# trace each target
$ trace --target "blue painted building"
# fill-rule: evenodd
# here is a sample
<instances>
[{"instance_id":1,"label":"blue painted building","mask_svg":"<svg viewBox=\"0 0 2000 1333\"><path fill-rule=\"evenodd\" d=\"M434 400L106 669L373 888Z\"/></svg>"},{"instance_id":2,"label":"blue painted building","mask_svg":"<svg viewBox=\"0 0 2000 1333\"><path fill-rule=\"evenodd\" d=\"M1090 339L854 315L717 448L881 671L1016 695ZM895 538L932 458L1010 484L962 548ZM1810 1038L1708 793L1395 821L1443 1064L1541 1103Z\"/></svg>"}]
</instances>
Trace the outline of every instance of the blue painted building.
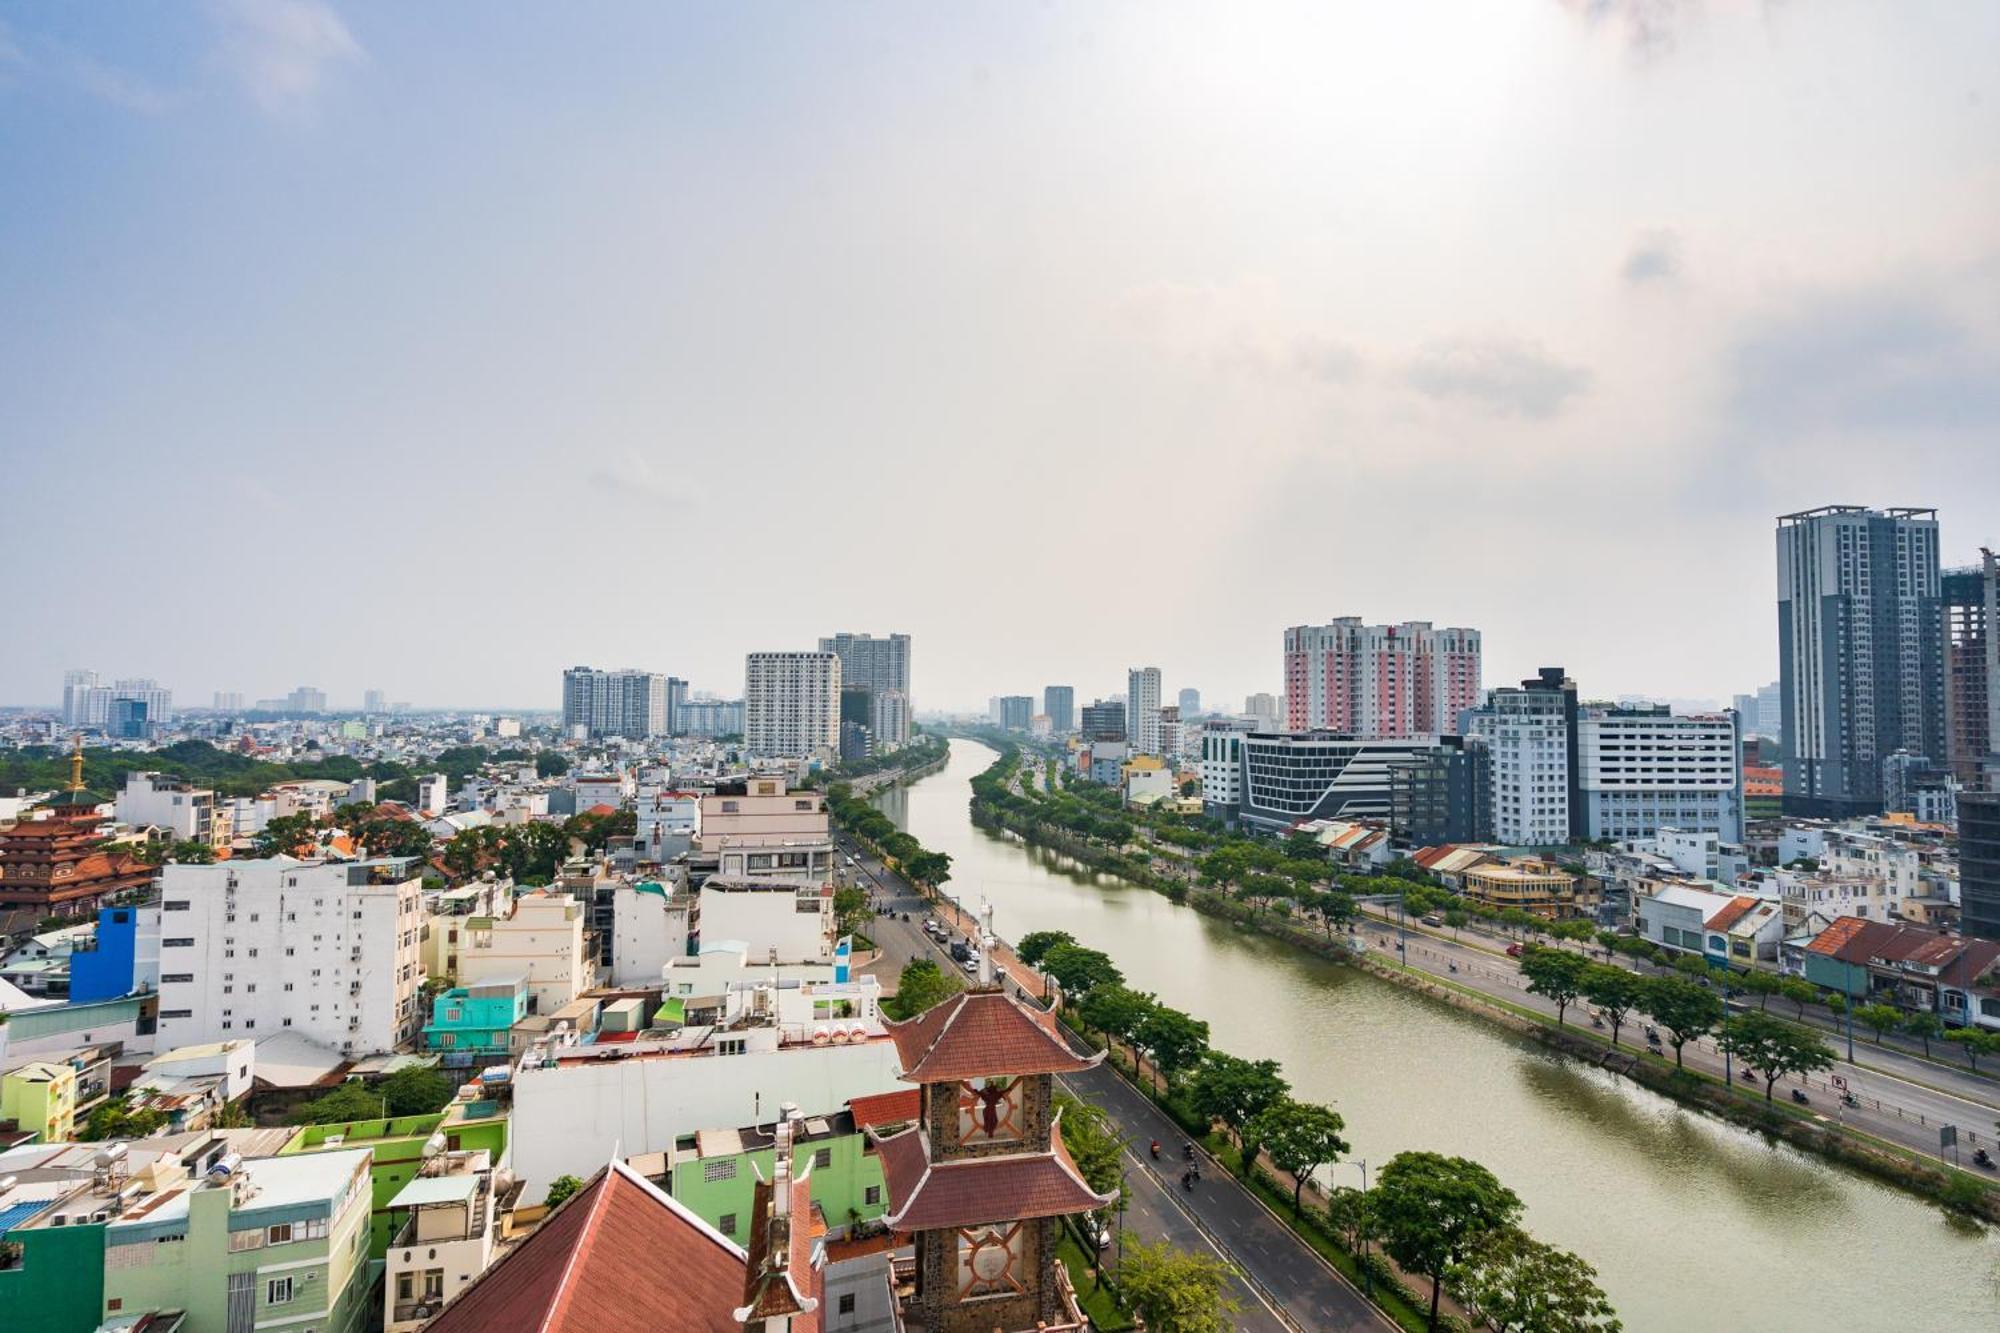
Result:
<instances>
[{"instance_id":1,"label":"blue painted building","mask_svg":"<svg viewBox=\"0 0 2000 1333\"><path fill-rule=\"evenodd\" d=\"M526 977L489 980L449 989L434 996L432 1021L423 1028L427 1050L448 1052L507 1053L511 1028L527 1015L528 997Z\"/></svg>"},{"instance_id":2,"label":"blue painted building","mask_svg":"<svg viewBox=\"0 0 2000 1333\"><path fill-rule=\"evenodd\" d=\"M142 981L149 987L156 986L158 978L138 976L137 945L141 907L118 906L99 909L94 945L88 949L79 949L70 955L70 1002L79 1004L121 998L133 992Z\"/></svg>"}]
</instances>

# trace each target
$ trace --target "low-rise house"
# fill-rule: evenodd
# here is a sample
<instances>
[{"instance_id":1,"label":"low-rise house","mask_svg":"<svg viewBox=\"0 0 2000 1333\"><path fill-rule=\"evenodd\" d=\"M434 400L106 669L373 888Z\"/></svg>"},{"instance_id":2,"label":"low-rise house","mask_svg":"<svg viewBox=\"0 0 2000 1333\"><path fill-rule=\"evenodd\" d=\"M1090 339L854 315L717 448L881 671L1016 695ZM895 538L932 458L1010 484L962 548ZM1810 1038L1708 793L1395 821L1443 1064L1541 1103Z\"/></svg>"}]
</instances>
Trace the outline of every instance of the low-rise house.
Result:
<instances>
[{"instance_id":1,"label":"low-rise house","mask_svg":"<svg viewBox=\"0 0 2000 1333\"><path fill-rule=\"evenodd\" d=\"M18 1132L28 1135L31 1141L46 1143L62 1142L75 1138L77 1099L77 1071L66 1062L29 1059L0 1073L0 1122L11 1122Z\"/></svg>"},{"instance_id":2,"label":"low-rise house","mask_svg":"<svg viewBox=\"0 0 2000 1333\"><path fill-rule=\"evenodd\" d=\"M1577 877L1550 863L1535 861L1506 861L1481 864L1462 871L1460 891L1465 898L1497 910L1518 909L1549 921L1591 912L1595 904Z\"/></svg>"},{"instance_id":3,"label":"low-rise house","mask_svg":"<svg viewBox=\"0 0 2000 1333\"><path fill-rule=\"evenodd\" d=\"M1120 768L1120 783L1123 800L1126 805L1146 804L1170 798L1175 792L1173 773L1159 756L1138 753L1125 761Z\"/></svg>"},{"instance_id":4,"label":"low-rise house","mask_svg":"<svg viewBox=\"0 0 2000 1333\"><path fill-rule=\"evenodd\" d=\"M1934 1012L1949 1023L2000 1027L2000 979L1993 974L2000 961L2000 941L1977 939L1908 924L1872 921L1850 915L1836 920L1805 947L1804 976L1815 984L1843 993L1861 1004L1880 998L1916 1012Z\"/></svg>"},{"instance_id":5,"label":"low-rise house","mask_svg":"<svg viewBox=\"0 0 2000 1333\"><path fill-rule=\"evenodd\" d=\"M87 944L78 943L69 958L69 997L77 1003L122 998L137 990L156 991L159 985L159 906L157 903L100 908L94 935Z\"/></svg>"},{"instance_id":6,"label":"low-rise house","mask_svg":"<svg viewBox=\"0 0 2000 1333\"><path fill-rule=\"evenodd\" d=\"M536 890L515 899L509 917L465 917L464 943L459 956L458 978L463 985L524 976L527 985L530 1013L553 1011L572 1002L595 983L595 971L586 949L585 906L572 897Z\"/></svg>"},{"instance_id":7,"label":"low-rise house","mask_svg":"<svg viewBox=\"0 0 2000 1333\"><path fill-rule=\"evenodd\" d=\"M778 1127L774 1121L731 1129L706 1129L681 1137L671 1151L631 1162L650 1176L660 1176L668 1192L732 1241L745 1245L750 1238L755 1182L772 1178ZM844 1108L830 1115L792 1118L792 1140L801 1163L811 1163L811 1199L825 1217L831 1235L878 1220L886 1207L880 1158L850 1112Z\"/></svg>"},{"instance_id":8,"label":"low-rise house","mask_svg":"<svg viewBox=\"0 0 2000 1333\"><path fill-rule=\"evenodd\" d=\"M681 889L674 881L651 880L617 886L613 893L614 912L611 984L622 987L658 984L664 968L673 960L687 958L699 950L702 929L701 896Z\"/></svg>"},{"instance_id":9,"label":"low-rise house","mask_svg":"<svg viewBox=\"0 0 2000 1333\"><path fill-rule=\"evenodd\" d=\"M495 978L445 990L433 997L431 1020L423 1030L426 1049L452 1055L506 1055L510 1049L510 1030L528 1013L528 990L526 977Z\"/></svg>"},{"instance_id":10,"label":"low-rise house","mask_svg":"<svg viewBox=\"0 0 2000 1333\"><path fill-rule=\"evenodd\" d=\"M432 1154L388 1204L390 1241L385 1257L383 1316L386 1333L414 1333L481 1275L493 1261L500 1236L501 1222L519 1191L493 1163L487 1150Z\"/></svg>"},{"instance_id":11,"label":"low-rise house","mask_svg":"<svg viewBox=\"0 0 2000 1333\"><path fill-rule=\"evenodd\" d=\"M751 958L786 963L824 963L832 958L836 941L836 920L833 907L834 889L829 881L716 876L704 881L699 892L699 938L703 945L733 940L745 946Z\"/></svg>"},{"instance_id":12,"label":"low-rise house","mask_svg":"<svg viewBox=\"0 0 2000 1333\"><path fill-rule=\"evenodd\" d=\"M1461 891L1464 875L1468 870L1498 861L1498 848L1482 845L1460 844L1445 844L1438 846L1420 849L1411 857L1419 866L1433 875L1445 886L1455 892Z\"/></svg>"},{"instance_id":13,"label":"low-rise house","mask_svg":"<svg viewBox=\"0 0 2000 1333\"><path fill-rule=\"evenodd\" d=\"M1295 831L1312 835L1333 865L1352 870L1365 870L1382 867L1395 859L1396 853L1392 847L1389 830L1384 825L1340 820L1315 820L1299 825Z\"/></svg>"},{"instance_id":14,"label":"low-rise house","mask_svg":"<svg viewBox=\"0 0 2000 1333\"><path fill-rule=\"evenodd\" d=\"M1635 905L1638 930L1641 937L1658 946L1673 951L1707 957L1717 964L1726 964L1728 956L1728 945L1725 937L1711 950L1707 923L1720 918L1737 903L1738 895L1719 892L1686 884L1668 884L1637 900Z\"/></svg>"}]
</instances>

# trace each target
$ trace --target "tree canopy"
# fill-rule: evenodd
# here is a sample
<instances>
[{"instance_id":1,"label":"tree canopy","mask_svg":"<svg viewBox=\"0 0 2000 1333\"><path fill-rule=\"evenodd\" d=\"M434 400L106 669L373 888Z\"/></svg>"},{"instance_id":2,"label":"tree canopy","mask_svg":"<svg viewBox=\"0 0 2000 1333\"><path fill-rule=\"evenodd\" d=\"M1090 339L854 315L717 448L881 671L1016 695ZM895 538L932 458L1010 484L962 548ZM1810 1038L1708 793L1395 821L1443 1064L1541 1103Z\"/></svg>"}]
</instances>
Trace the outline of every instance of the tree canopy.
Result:
<instances>
[{"instance_id":1,"label":"tree canopy","mask_svg":"<svg viewBox=\"0 0 2000 1333\"><path fill-rule=\"evenodd\" d=\"M882 1008L889 1017L900 1020L911 1018L928 1010L964 988L963 983L956 974L945 972L930 958L913 958L900 972L897 993L882 1001Z\"/></svg>"},{"instance_id":2,"label":"tree canopy","mask_svg":"<svg viewBox=\"0 0 2000 1333\"><path fill-rule=\"evenodd\" d=\"M1588 972L1594 965L1582 955L1555 948L1530 947L1525 949L1519 961L1520 972L1528 981L1528 993L1544 996L1557 1004L1558 1024L1562 1027L1567 1006L1583 993Z\"/></svg>"},{"instance_id":3,"label":"tree canopy","mask_svg":"<svg viewBox=\"0 0 2000 1333\"><path fill-rule=\"evenodd\" d=\"M1683 1067L1683 1047L1686 1042L1707 1034L1723 1019L1725 1012L1723 1001L1710 988L1680 976L1664 976L1649 979L1642 983L1640 1003L1659 1025L1667 1029L1678 1067Z\"/></svg>"},{"instance_id":4,"label":"tree canopy","mask_svg":"<svg viewBox=\"0 0 2000 1333\"><path fill-rule=\"evenodd\" d=\"M1428 1152L1397 1153L1383 1168L1368 1199L1370 1216L1385 1250L1406 1270L1432 1279L1429 1326L1436 1329L1443 1276L1466 1259L1489 1234L1515 1226L1523 1209L1522 1201L1485 1167L1469 1159Z\"/></svg>"},{"instance_id":5,"label":"tree canopy","mask_svg":"<svg viewBox=\"0 0 2000 1333\"><path fill-rule=\"evenodd\" d=\"M1500 1333L1617 1333L1622 1327L1608 1298L1596 1281L1596 1270L1577 1255L1537 1241L1519 1228L1507 1227L1486 1233L1446 1275L1446 1283L1460 1299L1491 1321Z\"/></svg>"},{"instance_id":6,"label":"tree canopy","mask_svg":"<svg viewBox=\"0 0 2000 1333\"><path fill-rule=\"evenodd\" d=\"M1220 1051L1210 1050L1188 1085L1190 1107L1201 1117L1224 1124L1241 1137L1254 1118L1289 1094L1290 1088L1275 1060L1250 1061Z\"/></svg>"},{"instance_id":7,"label":"tree canopy","mask_svg":"<svg viewBox=\"0 0 2000 1333\"><path fill-rule=\"evenodd\" d=\"M1221 1333L1229 1327L1229 1317L1241 1308L1227 1290L1233 1269L1221 1260L1208 1254L1177 1250L1163 1241L1126 1240L1118 1275L1120 1290L1153 1333Z\"/></svg>"},{"instance_id":8,"label":"tree canopy","mask_svg":"<svg viewBox=\"0 0 2000 1333\"><path fill-rule=\"evenodd\" d=\"M1345 1121L1337 1112L1320 1105L1296 1101L1287 1097L1270 1104L1251 1121L1246 1136L1251 1143L1260 1146L1276 1165L1294 1177L1294 1211L1300 1211L1303 1183L1317 1168L1337 1161L1351 1146L1341 1136Z\"/></svg>"},{"instance_id":9,"label":"tree canopy","mask_svg":"<svg viewBox=\"0 0 2000 1333\"><path fill-rule=\"evenodd\" d=\"M1722 1023L1718 1040L1723 1049L1755 1070L1764 1083L1767 1102L1772 1100L1775 1084L1780 1078L1829 1068L1833 1062L1832 1054L1816 1034L1765 1014L1758 1012L1732 1016Z\"/></svg>"}]
</instances>

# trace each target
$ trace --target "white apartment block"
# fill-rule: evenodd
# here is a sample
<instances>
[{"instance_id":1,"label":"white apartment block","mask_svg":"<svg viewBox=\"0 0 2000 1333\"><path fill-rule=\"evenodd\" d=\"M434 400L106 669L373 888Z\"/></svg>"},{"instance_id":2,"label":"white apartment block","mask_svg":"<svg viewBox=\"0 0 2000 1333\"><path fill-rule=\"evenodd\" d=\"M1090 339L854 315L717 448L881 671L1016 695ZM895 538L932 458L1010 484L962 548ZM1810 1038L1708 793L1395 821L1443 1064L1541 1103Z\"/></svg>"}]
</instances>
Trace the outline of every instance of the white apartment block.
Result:
<instances>
[{"instance_id":1,"label":"white apartment block","mask_svg":"<svg viewBox=\"0 0 2000 1333\"><path fill-rule=\"evenodd\" d=\"M1728 714L1673 715L1664 707L1628 709L1585 708L1578 717L1578 789L1582 800L1585 837L1621 841L1651 838L1662 828L1715 832L1723 843L1742 841L1741 747L1737 721Z\"/></svg>"},{"instance_id":2,"label":"white apartment block","mask_svg":"<svg viewBox=\"0 0 2000 1333\"><path fill-rule=\"evenodd\" d=\"M1128 726L1128 739L1135 753L1159 755L1161 751L1161 670L1155 666L1129 669L1126 711Z\"/></svg>"},{"instance_id":3,"label":"white apartment block","mask_svg":"<svg viewBox=\"0 0 2000 1333\"><path fill-rule=\"evenodd\" d=\"M1461 627L1436 628L1429 622L1370 625L1353 616L1337 618L1325 625L1291 627L1283 635L1288 730L1325 730L1362 739L1401 738L1456 733L1458 714L1478 704L1482 672L1482 641L1478 630Z\"/></svg>"},{"instance_id":4,"label":"white apartment block","mask_svg":"<svg viewBox=\"0 0 2000 1333\"><path fill-rule=\"evenodd\" d=\"M1568 732L1564 695L1557 690L1503 688L1491 691L1487 705L1468 714L1466 734L1486 736L1491 747L1495 840L1509 846L1548 846L1568 843L1570 836Z\"/></svg>"},{"instance_id":5,"label":"white apartment block","mask_svg":"<svg viewBox=\"0 0 2000 1333\"><path fill-rule=\"evenodd\" d=\"M213 790L196 788L180 780L166 777L156 772L130 772L116 800L115 813L118 820L136 829L151 827L168 831L175 839L217 845L216 799Z\"/></svg>"},{"instance_id":6,"label":"white apartment block","mask_svg":"<svg viewBox=\"0 0 2000 1333\"><path fill-rule=\"evenodd\" d=\"M805 757L823 749L837 750L842 672L839 656L832 651L755 652L747 655L744 730L745 748L751 755L769 757Z\"/></svg>"},{"instance_id":7,"label":"white apartment block","mask_svg":"<svg viewBox=\"0 0 2000 1333\"><path fill-rule=\"evenodd\" d=\"M665 883L648 881L633 885L619 885L613 892L614 917L611 985L621 988L657 986L669 962L688 959L691 937L698 937L700 926L699 898Z\"/></svg>"},{"instance_id":8,"label":"white apartment block","mask_svg":"<svg viewBox=\"0 0 2000 1333\"><path fill-rule=\"evenodd\" d=\"M406 859L310 862L283 856L267 860L236 860L210 865L169 865L162 868L158 950L160 960L158 1048L167 1049L240 1037L259 1038L288 1029L350 1057L395 1050L415 1036L423 1020L418 1006L423 918L420 866Z\"/></svg>"},{"instance_id":9,"label":"white apartment block","mask_svg":"<svg viewBox=\"0 0 2000 1333\"><path fill-rule=\"evenodd\" d=\"M488 980L525 979L530 1013L550 1014L573 1001L595 983L595 969L587 957L585 905L574 897L537 891L516 897L510 917L466 918L461 935L458 984L470 986Z\"/></svg>"},{"instance_id":10,"label":"white apartment block","mask_svg":"<svg viewBox=\"0 0 2000 1333\"><path fill-rule=\"evenodd\" d=\"M774 879L711 877L702 886L699 897L699 930L704 949L740 942L749 961L760 963L824 963L833 959L836 926L831 885Z\"/></svg>"},{"instance_id":11,"label":"white apartment block","mask_svg":"<svg viewBox=\"0 0 2000 1333\"><path fill-rule=\"evenodd\" d=\"M419 778L417 809L421 815L433 818L443 815L449 808L449 782L446 774L435 773Z\"/></svg>"},{"instance_id":12,"label":"white apartment block","mask_svg":"<svg viewBox=\"0 0 2000 1333\"><path fill-rule=\"evenodd\" d=\"M1245 729L1224 724L1209 723L1200 731L1199 762L1202 784L1202 797L1205 807L1219 807L1232 811L1242 803L1242 745Z\"/></svg>"}]
</instances>

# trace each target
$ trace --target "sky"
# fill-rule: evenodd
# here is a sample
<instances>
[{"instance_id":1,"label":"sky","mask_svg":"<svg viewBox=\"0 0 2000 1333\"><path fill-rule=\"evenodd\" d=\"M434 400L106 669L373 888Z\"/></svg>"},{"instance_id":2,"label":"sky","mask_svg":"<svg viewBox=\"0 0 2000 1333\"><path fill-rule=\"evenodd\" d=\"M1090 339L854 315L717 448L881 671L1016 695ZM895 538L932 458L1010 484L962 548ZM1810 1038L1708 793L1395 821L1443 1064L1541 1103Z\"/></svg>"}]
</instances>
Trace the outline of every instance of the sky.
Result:
<instances>
[{"instance_id":1,"label":"sky","mask_svg":"<svg viewBox=\"0 0 2000 1333\"><path fill-rule=\"evenodd\" d=\"M834 631L910 632L920 710L1072 683L1083 700L1120 691L1135 664L1226 708L1279 685L1282 629L1344 615L1480 627L1489 685L1564 664L1589 695L1722 700L1776 677L1773 516L1826 503L1938 507L1948 564L2000 538L2000 6L1791 0L1440 0L1436 3L657 5L553 7L264 0L102 7L33 1L0 6L0 549L8 577L0 703L54 702L65 667L160 679L184 705L315 684L350 706L370 687L419 704L556 708L564 665L642 666L735 696L745 651L807 647Z\"/></svg>"}]
</instances>

